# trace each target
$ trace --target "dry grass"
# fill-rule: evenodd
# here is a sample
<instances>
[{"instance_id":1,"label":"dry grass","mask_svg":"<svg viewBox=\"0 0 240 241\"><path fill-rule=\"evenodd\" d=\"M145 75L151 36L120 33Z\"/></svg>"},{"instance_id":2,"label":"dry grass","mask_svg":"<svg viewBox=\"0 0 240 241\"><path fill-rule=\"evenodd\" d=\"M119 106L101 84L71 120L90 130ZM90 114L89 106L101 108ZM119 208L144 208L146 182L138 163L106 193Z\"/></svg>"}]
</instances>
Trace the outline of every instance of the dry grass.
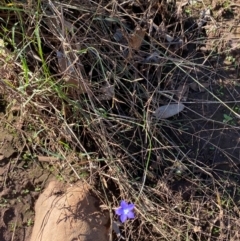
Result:
<instances>
[{"instance_id":1,"label":"dry grass","mask_svg":"<svg viewBox=\"0 0 240 241\"><path fill-rule=\"evenodd\" d=\"M119 200L124 199L136 204L137 218L121 227L122 235L128 240L239 240L239 178L236 154L240 150L235 139L231 150L225 149L215 141L221 131L230 130L229 136L236 137L240 132L236 124L238 120L238 88L232 83L239 80L231 78L233 82L226 84L226 79L237 71L230 64L227 69L221 62L230 51L207 51L205 56L196 51L200 46L199 41L206 37L205 32L197 27L195 19L190 19L189 14L181 11L170 4L160 4L155 1L137 3L114 1L90 1L84 4L76 2L40 2L33 4L30 0L28 4L3 4L0 16L4 20L1 26L2 38L14 52L1 54L1 66L2 78L0 86L3 99L7 102L6 117L14 112L22 118L14 126L21 134L24 141L23 153L27 152L37 158L44 156L60 161L55 165L65 178L69 180L69 176L62 171L68 167L78 179L87 168L90 181L100 180L96 188L109 210L118 206ZM187 106L186 111L169 120L156 121L153 114L160 105L171 103L178 103L180 99ZM198 95L179 95L179 86L189 86L190 83L197 83L206 99L193 99ZM232 118L230 123L223 123L219 114L223 111ZM224 99L218 91L233 93L229 98ZM169 44L170 37L175 37L176 44ZM225 161L218 165L217 160L220 156Z\"/></svg>"}]
</instances>

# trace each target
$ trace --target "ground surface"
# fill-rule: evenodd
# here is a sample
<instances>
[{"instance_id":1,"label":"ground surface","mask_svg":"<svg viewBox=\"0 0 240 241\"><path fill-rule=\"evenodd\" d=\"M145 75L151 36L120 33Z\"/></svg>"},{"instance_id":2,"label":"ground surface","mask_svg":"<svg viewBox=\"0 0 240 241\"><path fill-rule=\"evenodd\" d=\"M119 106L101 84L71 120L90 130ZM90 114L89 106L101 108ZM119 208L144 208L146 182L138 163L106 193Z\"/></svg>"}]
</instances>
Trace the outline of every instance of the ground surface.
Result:
<instances>
[{"instance_id":1,"label":"ground surface","mask_svg":"<svg viewBox=\"0 0 240 241\"><path fill-rule=\"evenodd\" d=\"M3 119L5 118L2 112L1 133L1 149L0 174L1 182L0 203L1 209L0 220L0 240L25 240L29 237L34 221L34 205L40 193L43 189L51 176L51 171L44 168L40 163L28 158L29 157L23 158L19 156L23 145L21 137L15 133L11 133Z\"/></svg>"},{"instance_id":2,"label":"ground surface","mask_svg":"<svg viewBox=\"0 0 240 241\"><path fill-rule=\"evenodd\" d=\"M176 96L187 106L181 114L163 122L160 129L168 137L169 145L178 146L179 153L173 150L173 157L181 156L181 162L175 162L167 168L160 163L158 158L151 162L150 168L152 172L146 183L152 188L154 184L157 199L159 190L163 188L162 184L157 181L161 177L169 181L169 187L173 193L179 193L179 200L187 202L178 208L185 214L191 216L194 211L201 209L200 207L205 205L213 212L201 210L197 220L191 221L196 224L190 236L192 240L231 240L239 240L239 210L240 196L239 192L240 180L238 173L240 165L240 119L236 114L240 114L240 81L239 76L240 46L240 30L239 26L240 18L240 1L202 1L207 5L212 5L212 17L208 24L205 39L207 43L203 46L195 45L189 41L187 54L183 54L185 59L192 63L201 64L198 68L190 69L187 63L181 71L172 71L170 76L176 76L162 87L166 90L173 89L184 93ZM33 225L34 215L34 204L47 183L54 177L64 181L70 177L74 181L74 173L60 162L59 159L30 155L35 146L35 141L26 143L26 139L32 138L31 128L26 132L22 133L22 120L18 108L12 109L8 101L3 98L4 92L0 96L0 183L0 241L24 241L29 237ZM215 182L222 181L220 186L224 189L216 189L215 200L211 199L213 194L208 193L209 181L208 177L214 177ZM189 12L189 16L199 13L204 6L200 4L196 9L189 5L185 10ZM97 147L86 145L90 151L97 152ZM221 210L217 218L213 213L217 213L214 204ZM11 79L11 69L7 69L5 75ZM234 114L221 103L225 103L234 110ZM198 185L206 185L204 191L198 189ZM229 212L221 212L222 206L226 207ZM193 78L198 80L203 86L197 85ZM173 200L165 194L166 202ZM157 231L152 228L149 232L153 234ZM213 50L217 53L225 52L222 54L211 54ZM166 155L163 150L161 159ZM188 229L187 224L183 224L184 228ZM168 155L165 160L172 159ZM84 176L84 172L76 171ZM191 211L185 211L191 206ZM228 192L222 191L228 188ZM125 141L118 139L121 143ZM228 53L224 50L228 48ZM234 201L230 203L230 199Z\"/></svg>"}]
</instances>

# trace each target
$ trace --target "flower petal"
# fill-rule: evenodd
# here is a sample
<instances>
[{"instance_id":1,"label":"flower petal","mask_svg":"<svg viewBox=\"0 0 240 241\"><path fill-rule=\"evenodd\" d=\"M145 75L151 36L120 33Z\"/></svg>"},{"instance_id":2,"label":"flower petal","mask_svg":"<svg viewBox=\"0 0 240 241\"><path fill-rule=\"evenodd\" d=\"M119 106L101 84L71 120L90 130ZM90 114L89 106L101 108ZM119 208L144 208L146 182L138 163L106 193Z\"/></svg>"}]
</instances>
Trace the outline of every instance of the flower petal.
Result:
<instances>
[{"instance_id":1,"label":"flower petal","mask_svg":"<svg viewBox=\"0 0 240 241\"><path fill-rule=\"evenodd\" d=\"M129 206L128 205L123 199L120 204L120 206L124 209L125 209Z\"/></svg>"},{"instance_id":2,"label":"flower petal","mask_svg":"<svg viewBox=\"0 0 240 241\"><path fill-rule=\"evenodd\" d=\"M134 212L130 211L131 212L128 212L127 216L130 220L131 219L135 218L135 216Z\"/></svg>"},{"instance_id":3,"label":"flower petal","mask_svg":"<svg viewBox=\"0 0 240 241\"><path fill-rule=\"evenodd\" d=\"M133 204L129 204L127 208L129 211L134 209L135 205Z\"/></svg>"},{"instance_id":4,"label":"flower petal","mask_svg":"<svg viewBox=\"0 0 240 241\"><path fill-rule=\"evenodd\" d=\"M121 215L123 214L123 210L120 206L119 208L115 210L115 213L120 216Z\"/></svg>"},{"instance_id":5,"label":"flower petal","mask_svg":"<svg viewBox=\"0 0 240 241\"><path fill-rule=\"evenodd\" d=\"M127 219L127 215L124 214L123 213L120 217L121 222L124 223Z\"/></svg>"}]
</instances>

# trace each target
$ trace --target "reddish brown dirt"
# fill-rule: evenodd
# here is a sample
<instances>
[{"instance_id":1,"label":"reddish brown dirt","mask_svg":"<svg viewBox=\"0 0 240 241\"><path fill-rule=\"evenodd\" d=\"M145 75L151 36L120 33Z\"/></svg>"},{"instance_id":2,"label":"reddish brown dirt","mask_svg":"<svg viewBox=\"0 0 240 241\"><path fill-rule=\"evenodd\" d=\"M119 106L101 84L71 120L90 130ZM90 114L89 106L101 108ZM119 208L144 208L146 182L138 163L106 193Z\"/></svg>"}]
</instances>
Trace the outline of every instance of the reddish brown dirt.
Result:
<instances>
[{"instance_id":1,"label":"reddish brown dirt","mask_svg":"<svg viewBox=\"0 0 240 241\"><path fill-rule=\"evenodd\" d=\"M31 233L31 230L34 223L34 204L41 191L44 187L50 176L51 175L47 171L40 167L40 165L33 161L29 160L17 160L17 158L5 158L0 161L0 178L1 182L0 193L0 240L3 241L8 241L12 240L17 241L23 241L27 239Z\"/></svg>"}]
</instances>

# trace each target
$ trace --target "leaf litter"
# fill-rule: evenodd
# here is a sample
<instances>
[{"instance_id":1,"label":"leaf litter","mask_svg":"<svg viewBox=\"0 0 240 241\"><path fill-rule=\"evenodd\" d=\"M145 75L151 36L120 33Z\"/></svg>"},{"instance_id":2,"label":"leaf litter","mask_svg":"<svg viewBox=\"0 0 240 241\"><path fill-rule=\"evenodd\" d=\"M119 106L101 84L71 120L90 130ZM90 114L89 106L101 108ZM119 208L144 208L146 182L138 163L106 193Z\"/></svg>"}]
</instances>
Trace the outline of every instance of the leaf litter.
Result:
<instances>
[{"instance_id":1,"label":"leaf litter","mask_svg":"<svg viewBox=\"0 0 240 241\"><path fill-rule=\"evenodd\" d=\"M162 106L156 109L155 113L154 114L158 120L165 119L172 117L178 114L182 111L183 111L185 107L182 103L177 103L179 104L170 104Z\"/></svg>"}]
</instances>

